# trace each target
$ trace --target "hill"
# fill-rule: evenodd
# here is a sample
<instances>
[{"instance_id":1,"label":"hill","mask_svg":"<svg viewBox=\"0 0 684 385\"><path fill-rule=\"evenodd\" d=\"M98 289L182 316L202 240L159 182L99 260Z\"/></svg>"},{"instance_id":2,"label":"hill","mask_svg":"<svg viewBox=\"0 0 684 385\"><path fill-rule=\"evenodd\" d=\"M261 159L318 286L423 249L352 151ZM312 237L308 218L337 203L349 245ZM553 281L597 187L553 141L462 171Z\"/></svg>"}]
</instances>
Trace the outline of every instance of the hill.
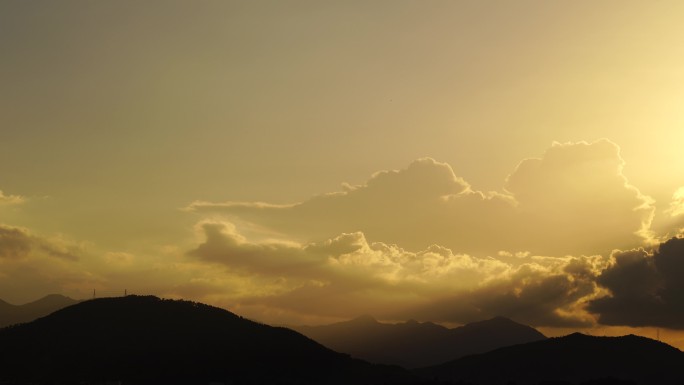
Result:
<instances>
[{"instance_id":1,"label":"hill","mask_svg":"<svg viewBox=\"0 0 684 385\"><path fill-rule=\"evenodd\" d=\"M631 383L649 385L680 384L684 383L684 353L673 347L657 341L632 335L620 337L595 337L576 333L564 337L556 338L503 348L483 354L469 356L436 366L415 371L424 377L446 381L461 381L479 384L536 384L545 381L549 383L589 383L596 380L609 378L613 380L594 383Z\"/></svg>"},{"instance_id":2,"label":"hill","mask_svg":"<svg viewBox=\"0 0 684 385\"><path fill-rule=\"evenodd\" d=\"M52 294L35 301L21 305L16 305L10 304L0 299L0 327L3 327L19 323L29 322L58 310L78 303L79 301L62 295Z\"/></svg>"},{"instance_id":3,"label":"hill","mask_svg":"<svg viewBox=\"0 0 684 385\"><path fill-rule=\"evenodd\" d=\"M69 383L96 383L110 380L133 384L176 384L217 382L255 384L333 384L388 383L407 377L408 373L399 368L370 364L330 350L292 330L268 326L247 320L225 310L189 301L165 300L150 296L128 296L89 300L63 309L29 323L0 329L0 383L28 384Z\"/></svg>"},{"instance_id":4,"label":"hill","mask_svg":"<svg viewBox=\"0 0 684 385\"><path fill-rule=\"evenodd\" d=\"M301 326L292 328L336 351L347 353L355 357L372 362L397 365L412 368L438 364L467 355L486 352L501 347L545 339L546 337L535 329L502 317L468 324L464 326L452 329L432 323L411 321L395 324L381 323L369 316L363 316L349 321L320 326Z\"/></svg>"}]
</instances>

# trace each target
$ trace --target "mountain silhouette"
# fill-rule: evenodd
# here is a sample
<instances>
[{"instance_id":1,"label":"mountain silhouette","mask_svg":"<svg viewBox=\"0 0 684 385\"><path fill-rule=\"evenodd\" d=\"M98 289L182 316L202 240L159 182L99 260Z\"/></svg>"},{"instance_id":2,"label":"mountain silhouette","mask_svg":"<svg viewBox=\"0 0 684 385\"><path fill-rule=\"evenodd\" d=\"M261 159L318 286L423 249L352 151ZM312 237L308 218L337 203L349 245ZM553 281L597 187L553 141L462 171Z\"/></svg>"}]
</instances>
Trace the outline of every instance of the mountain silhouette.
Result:
<instances>
[{"instance_id":1,"label":"mountain silhouette","mask_svg":"<svg viewBox=\"0 0 684 385\"><path fill-rule=\"evenodd\" d=\"M24 384L71 383L103 383L107 381L121 381L127 384L188 384L218 382L236 384L331 384L392 383L412 377L401 368L371 364L328 349L292 330L264 325L248 320L222 309L189 301L160 299L152 296L128 296L88 300L60 310L31 322L0 329L0 383Z\"/></svg>"},{"instance_id":2,"label":"mountain silhouette","mask_svg":"<svg viewBox=\"0 0 684 385\"><path fill-rule=\"evenodd\" d=\"M535 329L502 317L498 317L452 329L429 322L419 322L412 320L404 323L392 324L380 323L367 314L349 321L320 326L300 326L292 328L336 351L347 353L355 357L372 362L397 365L409 368L414 368L438 364L467 355L486 352L500 347L546 339L546 337Z\"/></svg>"},{"instance_id":3,"label":"mountain silhouette","mask_svg":"<svg viewBox=\"0 0 684 385\"><path fill-rule=\"evenodd\" d=\"M35 301L21 305L14 305L6 302L0 299L0 327L3 327L19 323L29 322L58 310L77 303L80 301L56 294L52 294Z\"/></svg>"},{"instance_id":4,"label":"mountain silhouette","mask_svg":"<svg viewBox=\"0 0 684 385\"><path fill-rule=\"evenodd\" d=\"M664 343L646 338L632 335L620 337L596 337L575 333L567 336L502 348L487 353L469 356L436 366L415 370L424 377L444 381L460 381L482 385L514 383L519 384L537 384L541 383L556 384L626 384L663 385L684 383L684 353L677 349Z\"/></svg>"}]
</instances>

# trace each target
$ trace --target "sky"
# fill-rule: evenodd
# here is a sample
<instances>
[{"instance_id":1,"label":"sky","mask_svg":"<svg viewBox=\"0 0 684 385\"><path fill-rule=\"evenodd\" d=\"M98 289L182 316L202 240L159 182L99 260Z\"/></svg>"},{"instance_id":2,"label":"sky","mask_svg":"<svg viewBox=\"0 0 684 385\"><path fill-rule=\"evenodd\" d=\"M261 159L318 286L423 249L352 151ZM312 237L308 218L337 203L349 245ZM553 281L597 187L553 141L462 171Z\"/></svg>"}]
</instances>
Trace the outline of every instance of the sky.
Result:
<instances>
[{"instance_id":1,"label":"sky","mask_svg":"<svg viewBox=\"0 0 684 385\"><path fill-rule=\"evenodd\" d=\"M631 332L662 338L684 348L684 109L683 3L679 1L293 1L9 1L0 2L0 268L0 298L19 305L55 292L78 299L124 292L190 299L210 303L263 322L278 324L327 323L369 314L386 321L418 320L459 324L501 315L538 327L551 336L572 330L608 334Z\"/></svg>"}]
</instances>

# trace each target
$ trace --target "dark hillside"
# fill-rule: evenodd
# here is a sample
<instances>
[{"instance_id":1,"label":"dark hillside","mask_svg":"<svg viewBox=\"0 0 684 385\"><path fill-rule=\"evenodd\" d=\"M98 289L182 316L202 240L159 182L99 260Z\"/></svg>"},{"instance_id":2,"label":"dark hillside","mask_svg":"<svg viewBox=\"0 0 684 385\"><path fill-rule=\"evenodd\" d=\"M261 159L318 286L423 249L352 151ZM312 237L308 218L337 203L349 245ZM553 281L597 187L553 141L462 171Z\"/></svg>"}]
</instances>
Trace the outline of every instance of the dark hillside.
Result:
<instances>
[{"instance_id":1,"label":"dark hillside","mask_svg":"<svg viewBox=\"0 0 684 385\"><path fill-rule=\"evenodd\" d=\"M130 296L90 300L61 310L33 322L0 330L0 380L19 383L94 382L109 380L121 380L127 383L147 384L166 383L206 383L210 381L241 383L287 383L308 384L385 383L404 377L407 373L398 368L373 365L330 350L289 329L272 327L249 321L225 310L194 302L167 300L151 297Z\"/></svg>"},{"instance_id":2,"label":"dark hillside","mask_svg":"<svg viewBox=\"0 0 684 385\"><path fill-rule=\"evenodd\" d=\"M555 381L574 384L592 381L596 383L620 383L629 382L646 385L684 384L684 353L669 345L646 338L632 335L620 337L595 337L576 333L567 336L503 348L487 353L469 356L440 365L417 370L423 376L442 380L463 381L481 384L504 384L511 381L517 384L535 384L545 381Z\"/></svg>"}]
</instances>

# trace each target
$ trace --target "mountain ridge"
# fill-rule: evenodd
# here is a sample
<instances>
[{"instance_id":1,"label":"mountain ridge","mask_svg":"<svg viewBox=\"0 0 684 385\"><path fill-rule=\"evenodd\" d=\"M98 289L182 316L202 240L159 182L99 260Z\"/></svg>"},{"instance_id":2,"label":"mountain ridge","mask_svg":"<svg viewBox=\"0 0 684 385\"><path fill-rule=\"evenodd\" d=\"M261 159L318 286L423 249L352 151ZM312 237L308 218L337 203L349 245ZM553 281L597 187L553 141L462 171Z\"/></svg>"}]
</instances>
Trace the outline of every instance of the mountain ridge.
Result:
<instances>
[{"instance_id":1,"label":"mountain ridge","mask_svg":"<svg viewBox=\"0 0 684 385\"><path fill-rule=\"evenodd\" d=\"M20 305L15 305L0 299L0 328L15 324L29 322L52 313L57 310L82 302L66 296L58 294L50 294L36 300Z\"/></svg>"},{"instance_id":2,"label":"mountain ridge","mask_svg":"<svg viewBox=\"0 0 684 385\"><path fill-rule=\"evenodd\" d=\"M489 352L468 356L438 365L414 370L419 375L441 381L459 381L484 385L505 383L534 384L549 381L572 384L609 379L615 383L622 381L643 385L658 384L681 384L684 378L680 368L684 365L684 354L678 349L667 344L644 337L632 335L617 337L602 337L590 336L580 333L573 333L562 337L556 337L524 344L500 348Z\"/></svg>"},{"instance_id":3,"label":"mountain ridge","mask_svg":"<svg viewBox=\"0 0 684 385\"><path fill-rule=\"evenodd\" d=\"M211 381L266 384L326 384L393 383L413 377L401 368L375 365L332 351L294 331L253 322L226 310L195 302L163 299L151 296L128 296L88 300L62 309L29 323L14 325L0 330L0 383L36 384L123 381L131 384L206 383Z\"/></svg>"},{"instance_id":4,"label":"mountain ridge","mask_svg":"<svg viewBox=\"0 0 684 385\"><path fill-rule=\"evenodd\" d=\"M351 320L320 326L291 326L292 328L330 348L371 362L403 366L409 368L414 368L442 363L465 355L485 352L499 347L545 339L546 337L535 329L503 317L498 317L468 324L452 329L430 322L418 322L414 320L393 324L381 323L366 314Z\"/></svg>"}]
</instances>

